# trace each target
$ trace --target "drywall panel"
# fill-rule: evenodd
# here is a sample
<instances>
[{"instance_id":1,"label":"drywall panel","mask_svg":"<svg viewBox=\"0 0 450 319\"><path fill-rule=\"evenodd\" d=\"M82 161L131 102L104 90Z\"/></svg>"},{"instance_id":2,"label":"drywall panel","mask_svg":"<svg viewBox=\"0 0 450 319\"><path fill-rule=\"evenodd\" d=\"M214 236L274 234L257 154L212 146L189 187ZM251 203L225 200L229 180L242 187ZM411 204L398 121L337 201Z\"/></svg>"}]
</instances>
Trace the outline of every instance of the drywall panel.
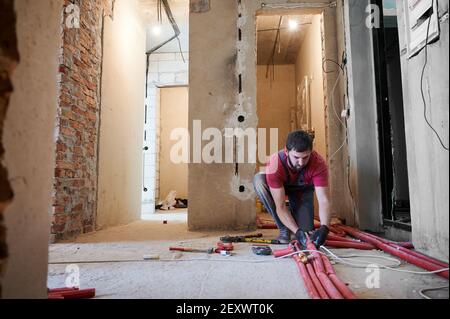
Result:
<instances>
[{"instance_id":1,"label":"drywall panel","mask_svg":"<svg viewBox=\"0 0 450 319\"><path fill-rule=\"evenodd\" d=\"M145 30L141 21L135 0L116 0L114 10L114 20L105 17L102 87L100 122L98 198L97 223L99 227L115 226L133 221L140 218L141 206L143 165L143 141L142 137L144 109L146 60L145 51Z\"/></svg>"}]
</instances>

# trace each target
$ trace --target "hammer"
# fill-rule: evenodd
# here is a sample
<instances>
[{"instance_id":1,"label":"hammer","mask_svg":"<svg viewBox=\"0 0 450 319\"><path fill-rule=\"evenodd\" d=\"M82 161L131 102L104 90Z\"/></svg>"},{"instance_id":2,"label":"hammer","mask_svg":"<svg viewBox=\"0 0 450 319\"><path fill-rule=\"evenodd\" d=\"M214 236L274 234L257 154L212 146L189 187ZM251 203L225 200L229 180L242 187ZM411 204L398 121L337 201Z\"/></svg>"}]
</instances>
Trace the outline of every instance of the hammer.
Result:
<instances>
[{"instance_id":1,"label":"hammer","mask_svg":"<svg viewBox=\"0 0 450 319\"><path fill-rule=\"evenodd\" d=\"M214 248L204 249L200 249L181 247L170 247L169 250L172 251L193 252L191 253L203 253L212 254L216 251L215 250Z\"/></svg>"}]
</instances>

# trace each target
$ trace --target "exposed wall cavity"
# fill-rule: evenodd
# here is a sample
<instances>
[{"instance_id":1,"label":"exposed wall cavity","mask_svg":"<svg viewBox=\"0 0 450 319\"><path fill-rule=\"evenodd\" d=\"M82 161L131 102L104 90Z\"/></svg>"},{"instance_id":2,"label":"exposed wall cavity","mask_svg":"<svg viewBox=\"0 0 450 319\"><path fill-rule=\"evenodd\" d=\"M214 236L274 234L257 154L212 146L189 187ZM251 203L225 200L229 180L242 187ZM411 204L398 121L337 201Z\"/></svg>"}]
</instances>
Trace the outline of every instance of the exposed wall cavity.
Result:
<instances>
[{"instance_id":1,"label":"exposed wall cavity","mask_svg":"<svg viewBox=\"0 0 450 319\"><path fill-rule=\"evenodd\" d=\"M19 55L17 46L16 29L16 16L14 10L14 2L11 0L0 0L0 35L0 299L2 296L2 280L4 265L7 261L8 253L6 238L6 229L3 222L3 213L5 209L10 203L13 197L13 193L8 178L7 168L3 166L4 154L3 136L4 124L10 98L13 88L11 81L12 74L19 60Z\"/></svg>"},{"instance_id":2,"label":"exposed wall cavity","mask_svg":"<svg viewBox=\"0 0 450 319\"><path fill-rule=\"evenodd\" d=\"M12 81L14 88L4 124L3 140L4 154L4 164L8 171L8 177L14 193L14 199L4 212L9 254L4 270L4 277L2 281L3 298L46 298L48 251L50 228L50 218L52 207L52 181L54 169L55 153L54 135L57 97L58 50L61 45L60 26L62 4L61 0L36 1L16 0L7 2L10 6L6 8L7 22L13 14L10 5L13 1L17 19L16 28L20 61L12 77ZM0 15L4 13L4 1L0 1ZM1 17L0 24L6 21ZM6 30L11 30L10 24ZM4 30L2 25L2 36Z\"/></svg>"},{"instance_id":3,"label":"exposed wall cavity","mask_svg":"<svg viewBox=\"0 0 450 319\"><path fill-rule=\"evenodd\" d=\"M104 0L100 1L92 0L77 0L72 2L79 8L79 27L71 26L66 23L70 13L62 12L62 42L59 72L59 83L60 87L56 139L56 161L54 185L54 213L52 223L52 235L54 239L64 239L95 230L96 220L96 208L98 156L98 138L101 91L102 42L103 20L105 16L112 16L114 0ZM71 3L66 0L64 8Z\"/></svg>"}]
</instances>

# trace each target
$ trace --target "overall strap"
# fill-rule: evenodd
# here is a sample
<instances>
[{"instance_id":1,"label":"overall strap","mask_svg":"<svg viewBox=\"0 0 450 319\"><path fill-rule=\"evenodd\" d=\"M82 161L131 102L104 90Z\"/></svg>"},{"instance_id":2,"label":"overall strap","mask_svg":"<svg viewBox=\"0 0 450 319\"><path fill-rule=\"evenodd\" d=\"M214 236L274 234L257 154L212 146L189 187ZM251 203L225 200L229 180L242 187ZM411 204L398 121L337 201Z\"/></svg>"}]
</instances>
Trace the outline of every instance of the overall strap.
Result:
<instances>
[{"instance_id":1,"label":"overall strap","mask_svg":"<svg viewBox=\"0 0 450 319\"><path fill-rule=\"evenodd\" d=\"M284 150L283 150L279 152L278 155L283 167L286 175L287 180L286 184L290 185L290 176L289 171L287 165L287 157Z\"/></svg>"}]
</instances>

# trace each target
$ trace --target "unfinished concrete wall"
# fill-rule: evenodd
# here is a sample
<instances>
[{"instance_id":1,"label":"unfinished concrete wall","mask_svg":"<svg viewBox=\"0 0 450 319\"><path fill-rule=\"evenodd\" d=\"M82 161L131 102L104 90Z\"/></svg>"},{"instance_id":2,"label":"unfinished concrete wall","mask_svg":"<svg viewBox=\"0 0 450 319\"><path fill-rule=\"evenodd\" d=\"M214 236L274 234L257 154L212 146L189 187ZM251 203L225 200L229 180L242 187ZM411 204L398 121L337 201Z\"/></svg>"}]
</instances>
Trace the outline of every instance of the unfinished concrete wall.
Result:
<instances>
[{"instance_id":1,"label":"unfinished concrete wall","mask_svg":"<svg viewBox=\"0 0 450 319\"><path fill-rule=\"evenodd\" d=\"M244 46L256 43L254 21L244 21L248 18L243 11L240 24L248 23L251 27L243 32L242 41L238 41L238 1L213 0L209 11L201 13L190 12L190 60L189 81L190 85L189 100L189 131L193 133L193 120L200 120L203 128L216 128L222 131L227 127L256 127L256 55L252 50L254 64L245 69L248 65L242 59L241 55L245 54ZM255 226L255 203L251 182L255 169L255 164L212 164L190 163L189 168L189 205L188 224L190 229L240 229ZM239 93L239 77L241 73L242 93ZM244 122L237 122L240 115L245 116ZM247 95L250 86L253 94ZM237 50L240 45L241 51ZM247 37L251 33L251 38Z\"/></svg>"},{"instance_id":2,"label":"unfinished concrete wall","mask_svg":"<svg viewBox=\"0 0 450 319\"><path fill-rule=\"evenodd\" d=\"M348 81L348 106L350 110L350 117L347 122L348 130L350 164L350 171L351 175L350 186L354 190L356 221L363 230L381 231L382 220L381 193L378 142L377 113L375 78L374 72L373 45L372 30L366 26L366 8L370 1L352 0L345 3L344 7L346 38L346 50L348 61L347 71Z\"/></svg>"},{"instance_id":3,"label":"unfinished concrete wall","mask_svg":"<svg viewBox=\"0 0 450 319\"><path fill-rule=\"evenodd\" d=\"M11 0L0 0L0 30L3 30L0 34L0 299L2 296L2 281L4 266L8 256L8 251L6 237L6 229L3 222L4 218L3 213L5 209L10 203L13 197L10 181L8 179L8 173L6 168L3 164L4 155L3 134L5 119L9 104L10 96L13 90L11 79L13 72L17 65L19 58L17 43L16 28L16 17L14 9L14 2Z\"/></svg>"},{"instance_id":4,"label":"unfinished concrete wall","mask_svg":"<svg viewBox=\"0 0 450 319\"><path fill-rule=\"evenodd\" d=\"M443 148L431 129L426 123L424 116L424 106L421 95L421 84L424 91L428 119L441 137L444 144L448 149L449 141L449 96L448 92L449 84L449 28L448 19L440 23L440 37L438 41L428 46L428 61L423 84L421 82L421 73L425 63L425 50L409 60L406 50L405 15L402 1L397 1L402 69L403 89L409 183L413 242L416 248L435 257L448 260L449 256L449 153ZM439 18L448 12L448 1L439 1Z\"/></svg>"},{"instance_id":5,"label":"unfinished concrete wall","mask_svg":"<svg viewBox=\"0 0 450 319\"><path fill-rule=\"evenodd\" d=\"M110 15L112 11L113 0L78 0L73 3L79 8L79 27L74 24L66 23L73 11L65 14L62 21L63 34L60 62L60 83L59 104L57 121L56 162L54 186L54 216L52 224L52 234L55 239L69 238L81 233L89 232L95 229L96 218L98 130L99 124L101 68L102 58L102 25L104 15ZM65 8L72 2L65 0Z\"/></svg>"},{"instance_id":6,"label":"unfinished concrete wall","mask_svg":"<svg viewBox=\"0 0 450 319\"><path fill-rule=\"evenodd\" d=\"M324 9L322 14L323 28L322 41L323 57L329 60L323 64L324 73L323 76L324 80L325 104L325 114L329 172L329 181L331 193L332 210L333 214L343 219L347 224L352 225L356 224L356 213L353 201L353 190L350 182L351 180L350 160L349 153L346 141L346 123L340 120L337 116L348 106L347 69L344 68L345 72L340 70L331 60L339 64L343 64L343 56L346 51L345 34L344 0L336 1L336 7Z\"/></svg>"},{"instance_id":7,"label":"unfinished concrete wall","mask_svg":"<svg viewBox=\"0 0 450 319\"><path fill-rule=\"evenodd\" d=\"M247 129L257 127L256 101L256 23L255 14L260 13L286 14L287 10L263 8L264 0L223 1L215 0L210 2L210 10L202 13L191 12L190 19L190 106L189 115L190 132L193 133L193 120L202 120L202 127L216 127L222 130L226 127ZM255 213L254 194L251 181L255 173L255 164L222 165L192 164L189 167L189 196L190 204L189 225L190 229L201 228L233 228L254 227ZM290 1L289 5L302 4L323 6L323 1ZM307 8L304 13L320 13L324 10L333 16L335 8L317 9ZM275 0L272 4L286 4L284 0ZM335 184L341 188L344 180ZM239 121L240 116L244 116L244 121ZM333 30L336 20L332 20ZM325 48L331 50L332 45Z\"/></svg>"},{"instance_id":8,"label":"unfinished concrete wall","mask_svg":"<svg viewBox=\"0 0 450 319\"><path fill-rule=\"evenodd\" d=\"M98 194L97 225L101 227L114 226L130 222L140 218L141 206L141 196L143 169L142 141L145 95L145 74L146 66L145 45L146 33L138 11L137 0L116 0L114 8L114 19L106 18L104 32L104 45L100 125Z\"/></svg>"},{"instance_id":9,"label":"unfinished concrete wall","mask_svg":"<svg viewBox=\"0 0 450 319\"><path fill-rule=\"evenodd\" d=\"M295 82L295 65L275 65L274 70L275 77L274 80L270 74L268 79L266 76L267 66L259 65L257 68L257 104L258 128L264 128L267 130L266 139L266 153L270 151L269 147L270 139L270 128L278 128L278 145L277 150L284 148L286 143L286 139L291 130L291 108L295 107L296 103ZM262 161L261 165L267 164ZM268 157L272 154L266 154Z\"/></svg>"},{"instance_id":10,"label":"unfinished concrete wall","mask_svg":"<svg viewBox=\"0 0 450 319\"><path fill-rule=\"evenodd\" d=\"M54 135L57 100L57 91L58 51L61 44L60 36L61 24L60 26L62 4L60 0L38 1L14 0L17 17L17 35L19 52L21 60L12 78L14 89L4 125L3 143L5 152L4 162L14 194L14 201L4 212L9 254L2 285L4 298L46 298L48 248L50 229L50 219L52 204L52 183L55 155Z\"/></svg>"},{"instance_id":11,"label":"unfinished concrete wall","mask_svg":"<svg viewBox=\"0 0 450 319\"><path fill-rule=\"evenodd\" d=\"M305 77L308 77L310 84L311 121L311 127L315 132L314 148L325 160L327 157L326 127L324 91L324 84L322 60L323 49L322 48L322 15L314 15L312 22L303 41L297 57L296 68L296 87L300 86Z\"/></svg>"},{"instance_id":12,"label":"unfinished concrete wall","mask_svg":"<svg viewBox=\"0 0 450 319\"><path fill-rule=\"evenodd\" d=\"M165 88L160 90L161 94L161 136L160 163L160 186L161 198L163 199L172 191L177 191L177 198L188 198L188 163L173 163L170 156L172 148L176 142L170 139L172 130L182 128L188 130L188 87L177 87L175 88Z\"/></svg>"}]
</instances>

